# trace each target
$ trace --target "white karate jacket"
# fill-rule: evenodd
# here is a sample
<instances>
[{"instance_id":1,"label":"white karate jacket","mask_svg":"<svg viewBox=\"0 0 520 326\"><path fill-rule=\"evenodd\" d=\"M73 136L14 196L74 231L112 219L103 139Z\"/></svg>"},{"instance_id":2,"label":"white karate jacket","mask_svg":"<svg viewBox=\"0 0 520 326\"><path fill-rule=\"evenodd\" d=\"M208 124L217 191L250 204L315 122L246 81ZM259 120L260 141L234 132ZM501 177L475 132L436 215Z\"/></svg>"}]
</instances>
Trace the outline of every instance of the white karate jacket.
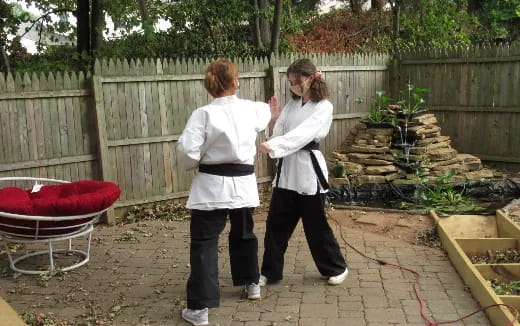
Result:
<instances>
[{"instance_id":1,"label":"white karate jacket","mask_svg":"<svg viewBox=\"0 0 520 326\"><path fill-rule=\"evenodd\" d=\"M315 195L319 187L321 193L328 192L319 185L318 179L311 162L310 153L306 150L299 150L312 141L319 142L327 136L333 120L333 106L331 102L327 100L323 100L319 102L307 102L303 107L301 98L295 100L293 99L285 105L274 127L272 136L267 142L271 150L269 154L270 158L279 158L283 157L283 162L278 185L281 188L295 191L303 195ZM322 153L318 150L313 150L325 177L328 176L327 168L325 159ZM276 184L276 176L272 183L274 187Z\"/></svg>"},{"instance_id":2,"label":"white karate jacket","mask_svg":"<svg viewBox=\"0 0 520 326\"><path fill-rule=\"evenodd\" d=\"M187 169L198 168L199 163L206 164L231 163L253 164L256 153L256 147L255 143L258 133L266 128L271 116L269 104L240 99L234 95L214 99L210 104L199 108L194 111L189 119L183 132L178 141L178 150L183 166ZM186 207L190 209L209 210L228 208L255 207L259 205L257 182L254 174L246 176L232 177L226 177L198 172L192 183L188 200Z\"/></svg>"}]
</instances>

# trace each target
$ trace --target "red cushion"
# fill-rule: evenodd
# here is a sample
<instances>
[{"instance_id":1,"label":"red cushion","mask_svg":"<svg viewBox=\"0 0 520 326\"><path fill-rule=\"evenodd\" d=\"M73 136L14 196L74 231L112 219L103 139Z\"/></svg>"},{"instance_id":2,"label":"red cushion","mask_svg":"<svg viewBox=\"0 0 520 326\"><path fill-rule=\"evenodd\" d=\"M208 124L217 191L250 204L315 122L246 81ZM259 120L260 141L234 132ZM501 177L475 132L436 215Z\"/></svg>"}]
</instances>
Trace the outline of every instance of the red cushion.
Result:
<instances>
[{"instance_id":1,"label":"red cushion","mask_svg":"<svg viewBox=\"0 0 520 326\"><path fill-rule=\"evenodd\" d=\"M12 213L17 214L30 215L32 212L32 208L29 194L25 191L21 189L14 187L7 187L9 188L0 189L0 211Z\"/></svg>"},{"instance_id":2,"label":"red cushion","mask_svg":"<svg viewBox=\"0 0 520 326\"><path fill-rule=\"evenodd\" d=\"M56 185L50 185L41 187L39 191L32 193L31 190L28 190L31 200L40 199L53 199L67 196L68 195L78 194L76 181L71 183L67 183Z\"/></svg>"},{"instance_id":3,"label":"red cushion","mask_svg":"<svg viewBox=\"0 0 520 326\"><path fill-rule=\"evenodd\" d=\"M43 186L38 192L30 194L32 205L32 215L47 216L65 216L86 214L102 210L108 208L119 198L120 190L118 186L109 182L83 180L66 184Z\"/></svg>"},{"instance_id":4,"label":"red cushion","mask_svg":"<svg viewBox=\"0 0 520 326\"><path fill-rule=\"evenodd\" d=\"M120 189L116 184L108 182L84 180L65 184L43 186L38 192L34 193L13 187L0 189L0 212L5 212L24 215L43 216L62 216L81 215L100 211L111 206L120 197ZM66 221L40 221L38 236L49 237L72 232L79 229L83 223L87 223L95 217ZM0 231L24 235L34 235L34 230L18 228L15 226L22 226L36 228L36 220L23 220L0 217L0 223L9 225L0 225ZM67 227L64 229L48 229L56 227Z\"/></svg>"}]
</instances>

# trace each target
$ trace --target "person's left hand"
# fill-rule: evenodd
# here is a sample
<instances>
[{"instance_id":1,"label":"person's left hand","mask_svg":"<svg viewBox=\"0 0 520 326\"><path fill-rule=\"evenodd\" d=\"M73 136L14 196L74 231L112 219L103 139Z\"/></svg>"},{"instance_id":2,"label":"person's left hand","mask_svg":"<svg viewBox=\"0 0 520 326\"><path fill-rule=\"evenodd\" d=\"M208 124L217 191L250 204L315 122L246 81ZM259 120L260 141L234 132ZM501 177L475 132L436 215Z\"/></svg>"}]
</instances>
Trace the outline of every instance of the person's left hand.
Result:
<instances>
[{"instance_id":1,"label":"person's left hand","mask_svg":"<svg viewBox=\"0 0 520 326\"><path fill-rule=\"evenodd\" d=\"M270 152L271 150L271 149L268 143L266 142L264 142L260 144L260 150L262 153L266 153L266 154Z\"/></svg>"},{"instance_id":2,"label":"person's left hand","mask_svg":"<svg viewBox=\"0 0 520 326\"><path fill-rule=\"evenodd\" d=\"M271 115L271 121L276 121L278 118L280 114L281 110L278 99L276 96L272 96L269 101L268 103L270 107Z\"/></svg>"}]
</instances>

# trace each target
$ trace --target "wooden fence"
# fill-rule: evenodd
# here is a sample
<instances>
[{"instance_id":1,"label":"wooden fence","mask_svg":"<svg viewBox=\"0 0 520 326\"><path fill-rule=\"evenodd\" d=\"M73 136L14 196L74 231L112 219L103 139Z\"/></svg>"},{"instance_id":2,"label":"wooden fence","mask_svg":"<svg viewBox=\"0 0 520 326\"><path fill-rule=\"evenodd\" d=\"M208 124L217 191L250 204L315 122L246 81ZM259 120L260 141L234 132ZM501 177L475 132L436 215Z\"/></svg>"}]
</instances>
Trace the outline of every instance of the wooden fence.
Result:
<instances>
[{"instance_id":1,"label":"wooden fence","mask_svg":"<svg viewBox=\"0 0 520 326\"><path fill-rule=\"evenodd\" d=\"M452 146L460 152L476 155L483 160L506 163L514 163L517 167L520 160L520 47L497 46L489 47L484 46L464 49L452 49L445 51L429 49L404 53L400 62L401 90L409 83L431 90L427 96L427 107L437 115L443 135L450 135L453 141Z\"/></svg>"},{"instance_id":2,"label":"wooden fence","mask_svg":"<svg viewBox=\"0 0 520 326\"><path fill-rule=\"evenodd\" d=\"M193 172L187 173L179 168L176 152L176 142L189 116L194 109L212 101L202 86L207 61L138 60L134 61L110 59L96 62L94 76L75 73L0 75L0 176L36 176L69 180L88 179L104 179L116 182L123 188L118 207L183 197L187 195ZM403 53L399 68L401 90L407 82L431 90L427 97L428 108L437 115L444 134L452 137L454 147L461 152L473 154L490 161L520 163L520 58L520 49L505 47L477 47L450 51L426 50ZM310 55L324 75L331 90L331 100L334 105L334 120L331 130L322 147L326 155L338 148L357 119L367 114L371 99L377 90L391 90L387 55ZM240 97L266 102L272 94L279 96L283 105L290 97L286 74L288 65L299 57L290 56L267 59L236 60L240 71ZM269 181L273 175L272 162L264 155L259 153L255 168L259 182Z\"/></svg>"},{"instance_id":3,"label":"wooden fence","mask_svg":"<svg viewBox=\"0 0 520 326\"><path fill-rule=\"evenodd\" d=\"M176 142L189 116L194 109L212 101L203 87L204 70L209 62L158 60L131 61L110 59L96 62L93 77L74 73L63 73L44 75L20 75L0 77L0 176L37 176L70 180L87 179L103 179L116 182L122 187L122 195L116 206L121 207L182 197L186 196L193 174L180 170L176 153ZM376 90L389 89L389 77L387 69L387 57L382 55L358 55L354 56L311 56L323 73L331 89L331 99L334 105L334 121L330 133L322 147L326 155L339 147L354 122L368 113L370 100ZM237 60L240 72L240 97L266 102L272 94L279 95L283 106L289 95L285 73L288 65L297 57L281 57L261 60ZM260 182L270 181L273 174L272 161L264 154L257 156L256 173ZM362 104L355 103L358 98L362 100Z\"/></svg>"},{"instance_id":4,"label":"wooden fence","mask_svg":"<svg viewBox=\"0 0 520 326\"><path fill-rule=\"evenodd\" d=\"M90 86L90 76L82 73L51 73L47 75L25 74L8 75L6 79L0 75L0 177L11 176L36 176L71 180L86 179L98 179L97 146L98 141Z\"/></svg>"},{"instance_id":5,"label":"wooden fence","mask_svg":"<svg viewBox=\"0 0 520 326\"><path fill-rule=\"evenodd\" d=\"M183 197L187 196L191 180L195 172L186 172L179 165L176 149L178 139L192 110L211 102L211 98L203 87L204 73L209 62L175 62L164 60L137 62L128 63L120 60L99 61L95 68L94 85L99 132L102 179L116 182L123 190L121 198L116 206L126 206ZM239 61L240 79L240 96L246 98L264 102L268 96L266 79L269 66L266 60L254 61ZM267 155L258 155L255 166L256 174L260 183L271 180L272 170Z\"/></svg>"},{"instance_id":6,"label":"wooden fence","mask_svg":"<svg viewBox=\"0 0 520 326\"><path fill-rule=\"evenodd\" d=\"M119 60L100 61L95 67L94 84L100 147L101 169L103 179L117 182L124 191L117 206L126 206L182 197L186 197L194 172L185 172L179 167L176 152L176 142L188 118L193 110L212 101L203 86L204 72L209 62L175 62L163 60L126 63ZM325 154L338 148L344 139L353 119L366 115L368 98L378 89L388 87L388 77L386 71L385 56L344 57L340 56L315 56L314 60L323 72L330 85L335 108L335 119L331 132L324 145ZM273 92L280 97L283 106L289 94L284 72L295 57L285 58L274 58L270 65L266 60L236 60L240 73L240 97L266 102ZM271 161L266 155L258 153L255 169L259 182L271 181L273 173ZM359 97L365 100L363 105L354 104L354 100ZM258 143L265 138L261 134Z\"/></svg>"}]
</instances>

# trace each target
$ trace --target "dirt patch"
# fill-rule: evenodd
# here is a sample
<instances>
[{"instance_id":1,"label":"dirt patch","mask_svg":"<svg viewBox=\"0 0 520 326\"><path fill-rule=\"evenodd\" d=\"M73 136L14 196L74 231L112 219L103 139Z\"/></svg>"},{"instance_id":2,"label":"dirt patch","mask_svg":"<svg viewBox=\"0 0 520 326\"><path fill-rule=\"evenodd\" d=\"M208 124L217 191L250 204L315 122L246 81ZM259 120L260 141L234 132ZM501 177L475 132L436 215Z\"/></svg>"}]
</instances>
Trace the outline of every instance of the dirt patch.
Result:
<instances>
[{"instance_id":1,"label":"dirt patch","mask_svg":"<svg viewBox=\"0 0 520 326\"><path fill-rule=\"evenodd\" d=\"M331 207L328 211L329 220L332 227L338 224L344 227L384 235L390 238L403 240L411 244L417 244L416 237L416 232L431 229L434 225L432 218L426 215L412 214L405 212L390 212L381 210L338 208ZM256 209L255 222L264 222L267 216L271 194L268 190L261 190L261 206Z\"/></svg>"},{"instance_id":2,"label":"dirt patch","mask_svg":"<svg viewBox=\"0 0 520 326\"><path fill-rule=\"evenodd\" d=\"M359 230L366 232L374 233L386 236L393 239L399 239L412 244L417 244L416 237L416 232L432 228L434 225L433 221L429 216L416 214L398 213L379 211L372 211L352 209L330 209L328 213L331 228L338 224L344 227ZM262 222L266 220L267 211L255 214L255 222ZM369 223L373 221L375 224Z\"/></svg>"},{"instance_id":3,"label":"dirt patch","mask_svg":"<svg viewBox=\"0 0 520 326\"><path fill-rule=\"evenodd\" d=\"M416 244L416 235L417 231L426 230L434 226L433 220L429 216L416 214L401 213L378 211L346 209L331 209L329 212L329 219L345 227L378 234L386 236L393 239L399 239L412 244Z\"/></svg>"}]
</instances>

